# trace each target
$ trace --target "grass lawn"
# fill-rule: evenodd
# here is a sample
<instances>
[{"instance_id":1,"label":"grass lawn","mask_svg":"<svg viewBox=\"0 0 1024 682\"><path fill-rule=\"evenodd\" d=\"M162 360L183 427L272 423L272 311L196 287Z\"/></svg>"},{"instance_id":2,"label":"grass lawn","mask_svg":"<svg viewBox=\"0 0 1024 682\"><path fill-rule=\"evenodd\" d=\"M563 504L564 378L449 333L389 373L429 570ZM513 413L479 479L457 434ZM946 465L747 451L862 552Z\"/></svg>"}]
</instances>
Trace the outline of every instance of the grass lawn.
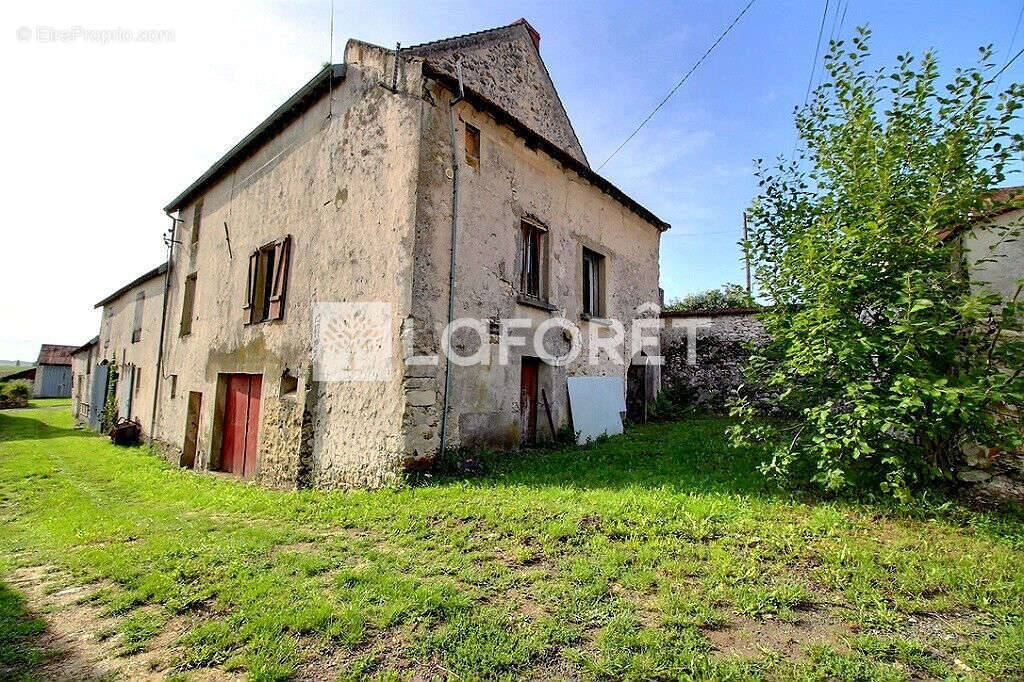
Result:
<instances>
[{"instance_id":1,"label":"grass lawn","mask_svg":"<svg viewBox=\"0 0 1024 682\"><path fill-rule=\"evenodd\" d=\"M29 400L28 408L46 408L70 406L71 402L70 398L37 398Z\"/></svg>"},{"instance_id":2,"label":"grass lawn","mask_svg":"<svg viewBox=\"0 0 1024 682\"><path fill-rule=\"evenodd\" d=\"M64 611L87 607L105 622L100 637L116 643L115 657L161 647L163 659L151 666L160 675L202 678L211 667L255 678L547 678L878 679L1024 679L1024 520L1017 516L972 512L953 504L903 509L793 498L770 487L757 475L754 453L728 449L722 420L707 418L641 428L582 450L536 452L489 463L487 476L372 492L275 492L221 477L176 470L143 448L121 449L75 428L65 410L0 412L0 576L9 586L0 590L0 677L41 674L56 656L41 644L41 621L68 615L40 611L21 599L27 575L46 575L51 596L88 585Z\"/></svg>"}]
</instances>

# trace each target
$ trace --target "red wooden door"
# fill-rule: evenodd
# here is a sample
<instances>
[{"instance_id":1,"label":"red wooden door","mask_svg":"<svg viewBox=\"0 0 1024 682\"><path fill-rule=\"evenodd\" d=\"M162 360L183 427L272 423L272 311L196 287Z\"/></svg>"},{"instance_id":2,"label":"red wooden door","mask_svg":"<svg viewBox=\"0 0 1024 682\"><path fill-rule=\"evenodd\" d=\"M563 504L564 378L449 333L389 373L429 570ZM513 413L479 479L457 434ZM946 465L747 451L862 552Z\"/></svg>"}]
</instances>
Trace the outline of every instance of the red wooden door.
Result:
<instances>
[{"instance_id":1,"label":"red wooden door","mask_svg":"<svg viewBox=\"0 0 1024 682\"><path fill-rule=\"evenodd\" d=\"M538 370L538 362L537 358L523 357L521 371L521 393L520 397L521 417L521 441L525 443L532 443L536 441L537 423Z\"/></svg>"},{"instance_id":2,"label":"red wooden door","mask_svg":"<svg viewBox=\"0 0 1024 682\"><path fill-rule=\"evenodd\" d=\"M254 469L257 459L257 441L262 377L258 375L233 374L227 376L221 451L221 470L245 477L250 476Z\"/></svg>"},{"instance_id":3,"label":"red wooden door","mask_svg":"<svg viewBox=\"0 0 1024 682\"><path fill-rule=\"evenodd\" d=\"M262 375L251 375L250 380L248 398L248 410L246 424L246 434L243 471L242 475L247 478L254 472L258 457L257 442L259 420L262 379Z\"/></svg>"}]
</instances>

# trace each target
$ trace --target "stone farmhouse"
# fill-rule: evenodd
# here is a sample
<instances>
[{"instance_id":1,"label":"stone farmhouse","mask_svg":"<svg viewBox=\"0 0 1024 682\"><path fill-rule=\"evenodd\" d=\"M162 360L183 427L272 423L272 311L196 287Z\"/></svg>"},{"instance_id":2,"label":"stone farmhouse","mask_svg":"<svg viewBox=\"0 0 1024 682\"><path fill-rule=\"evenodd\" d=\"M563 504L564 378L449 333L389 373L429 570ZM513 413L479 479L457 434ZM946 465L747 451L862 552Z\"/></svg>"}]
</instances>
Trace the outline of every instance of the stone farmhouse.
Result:
<instances>
[{"instance_id":1,"label":"stone farmhouse","mask_svg":"<svg viewBox=\"0 0 1024 682\"><path fill-rule=\"evenodd\" d=\"M658 386L657 372L630 372L658 347L621 362L602 350L596 362L587 362L593 339L614 336L618 319L628 337L640 320L659 317L659 237L669 226L592 170L540 56L540 35L523 19L503 27L397 50L349 39L342 63L327 66L164 208L174 223L166 272L154 270L99 303L105 310L95 358L119 363L119 413L137 418L152 444L181 466L226 471L276 487L378 487L448 447L513 446L550 437L571 422L566 379L575 376L609 376L643 382L628 393L649 401ZM372 382L326 380L317 372L314 313L320 303L386 303L387 323L380 341L392 372ZM524 318L534 327L558 317L579 325L579 336L557 330L509 349L508 361L499 361L502 320ZM446 361L441 338L450 319L477 319L485 333L452 336L456 354L481 359L472 365ZM564 364L544 361L579 343L580 356ZM438 358L436 364L405 362L409 356ZM95 363L87 381L98 387Z\"/></svg>"}]
</instances>

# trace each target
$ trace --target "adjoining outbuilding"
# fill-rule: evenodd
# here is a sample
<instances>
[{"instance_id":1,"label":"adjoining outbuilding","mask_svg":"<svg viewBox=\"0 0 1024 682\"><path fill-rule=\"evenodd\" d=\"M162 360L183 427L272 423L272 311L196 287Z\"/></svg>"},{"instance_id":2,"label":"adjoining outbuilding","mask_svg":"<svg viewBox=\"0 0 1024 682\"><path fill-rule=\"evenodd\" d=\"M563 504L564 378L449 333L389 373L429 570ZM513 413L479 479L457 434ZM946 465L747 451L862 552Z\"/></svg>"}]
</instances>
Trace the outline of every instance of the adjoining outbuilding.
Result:
<instances>
[{"instance_id":1,"label":"adjoining outbuilding","mask_svg":"<svg viewBox=\"0 0 1024 682\"><path fill-rule=\"evenodd\" d=\"M71 398L71 352L77 347L68 345L42 344L36 364L36 371L34 376L33 393L33 398Z\"/></svg>"}]
</instances>

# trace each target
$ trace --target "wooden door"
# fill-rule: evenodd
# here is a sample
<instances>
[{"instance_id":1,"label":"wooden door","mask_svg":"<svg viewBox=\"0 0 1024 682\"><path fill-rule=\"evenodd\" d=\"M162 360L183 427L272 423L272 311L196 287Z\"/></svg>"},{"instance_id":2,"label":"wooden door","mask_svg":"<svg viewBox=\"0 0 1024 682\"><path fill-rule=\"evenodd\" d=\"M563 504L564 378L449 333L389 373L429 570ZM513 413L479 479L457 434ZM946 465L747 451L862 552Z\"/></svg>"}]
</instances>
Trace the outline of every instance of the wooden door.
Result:
<instances>
[{"instance_id":1,"label":"wooden door","mask_svg":"<svg viewBox=\"0 0 1024 682\"><path fill-rule=\"evenodd\" d=\"M195 458L198 447L198 441L199 423L201 410L202 392L190 392L188 397L186 432L181 463L182 467L194 468Z\"/></svg>"},{"instance_id":2,"label":"wooden door","mask_svg":"<svg viewBox=\"0 0 1024 682\"><path fill-rule=\"evenodd\" d=\"M255 467L257 459L257 441L262 377L258 375L234 374L226 376L224 413L222 424L222 437L220 469L243 477L250 476Z\"/></svg>"},{"instance_id":3,"label":"wooden door","mask_svg":"<svg viewBox=\"0 0 1024 682\"><path fill-rule=\"evenodd\" d=\"M521 443L532 443L536 442L537 426L538 369L539 362L538 358L522 357L520 405L521 411Z\"/></svg>"},{"instance_id":4,"label":"wooden door","mask_svg":"<svg viewBox=\"0 0 1024 682\"><path fill-rule=\"evenodd\" d=\"M242 475L247 478L254 472L257 461L257 442L262 381L262 375L250 375L246 424L246 433L243 469Z\"/></svg>"}]
</instances>

